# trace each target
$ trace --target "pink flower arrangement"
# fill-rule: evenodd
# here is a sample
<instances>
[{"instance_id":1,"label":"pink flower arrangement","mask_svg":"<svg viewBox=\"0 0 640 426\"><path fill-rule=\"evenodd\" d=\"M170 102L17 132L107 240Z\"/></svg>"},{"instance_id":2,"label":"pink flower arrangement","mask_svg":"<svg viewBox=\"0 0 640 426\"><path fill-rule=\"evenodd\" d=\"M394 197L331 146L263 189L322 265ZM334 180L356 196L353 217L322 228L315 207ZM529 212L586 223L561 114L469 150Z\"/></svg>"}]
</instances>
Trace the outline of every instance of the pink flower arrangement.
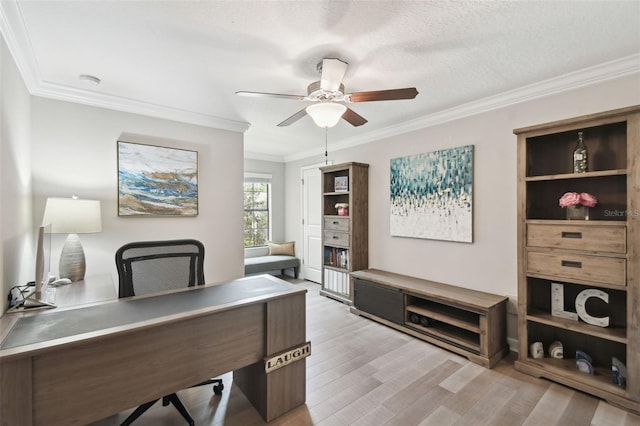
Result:
<instances>
[{"instance_id":1,"label":"pink flower arrangement","mask_svg":"<svg viewBox=\"0 0 640 426\"><path fill-rule=\"evenodd\" d=\"M580 204L587 207L595 207L597 204L597 199L592 195L585 192L580 193L574 192L567 192L560 198L559 203L560 207L564 208L570 206L574 206Z\"/></svg>"}]
</instances>

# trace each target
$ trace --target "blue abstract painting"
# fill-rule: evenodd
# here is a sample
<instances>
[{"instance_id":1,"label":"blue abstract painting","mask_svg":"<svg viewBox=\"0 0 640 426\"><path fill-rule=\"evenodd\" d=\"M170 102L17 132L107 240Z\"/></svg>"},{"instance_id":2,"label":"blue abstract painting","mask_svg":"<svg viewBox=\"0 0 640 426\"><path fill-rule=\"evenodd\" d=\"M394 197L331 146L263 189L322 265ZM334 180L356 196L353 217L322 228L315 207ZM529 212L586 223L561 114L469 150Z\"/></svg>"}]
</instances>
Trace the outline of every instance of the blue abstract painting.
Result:
<instances>
[{"instance_id":1,"label":"blue abstract painting","mask_svg":"<svg viewBox=\"0 0 640 426\"><path fill-rule=\"evenodd\" d=\"M392 236L420 238L472 243L473 209L473 145L459 147L397 158L390 159L390 230Z\"/></svg>"},{"instance_id":2,"label":"blue abstract painting","mask_svg":"<svg viewBox=\"0 0 640 426\"><path fill-rule=\"evenodd\" d=\"M194 151L125 142L118 141L118 214L122 216L143 215L170 216L194 216L198 214L198 152Z\"/></svg>"}]
</instances>

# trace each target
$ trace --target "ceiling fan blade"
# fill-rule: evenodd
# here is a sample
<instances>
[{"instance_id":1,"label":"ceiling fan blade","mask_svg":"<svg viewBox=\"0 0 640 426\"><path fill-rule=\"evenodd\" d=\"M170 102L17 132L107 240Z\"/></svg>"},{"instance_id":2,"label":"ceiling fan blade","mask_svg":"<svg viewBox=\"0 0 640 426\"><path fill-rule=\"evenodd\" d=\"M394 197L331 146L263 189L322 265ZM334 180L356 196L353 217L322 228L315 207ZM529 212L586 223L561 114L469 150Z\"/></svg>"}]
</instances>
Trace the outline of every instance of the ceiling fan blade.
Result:
<instances>
[{"instance_id":1,"label":"ceiling fan blade","mask_svg":"<svg viewBox=\"0 0 640 426\"><path fill-rule=\"evenodd\" d=\"M345 121L349 122L352 126L360 126L368 122L366 119L347 107L347 108L342 117Z\"/></svg>"},{"instance_id":2,"label":"ceiling fan blade","mask_svg":"<svg viewBox=\"0 0 640 426\"><path fill-rule=\"evenodd\" d=\"M413 87L412 88L408 88L385 90L375 91L359 92L346 95L347 100L351 102L358 102L381 101L391 100L414 99L418 93L417 88Z\"/></svg>"},{"instance_id":3,"label":"ceiling fan blade","mask_svg":"<svg viewBox=\"0 0 640 426\"><path fill-rule=\"evenodd\" d=\"M304 108L288 118L283 121L277 125L279 127L283 127L288 126L294 123L300 119L307 115L306 108Z\"/></svg>"},{"instance_id":4,"label":"ceiling fan blade","mask_svg":"<svg viewBox=\"0 0 640 426\"><path fill-rule=\"evenodd\" d=\"M251 92L247 91L239 91L235 93L240 96L255 97L261 97L276 98L296 100L305 100L307 96L297 95L280 94L274 93Z\"/></svg>"},{"instance_id":5,"label":"ceiling fan blade","mask_svg":"<svg viewBox=\"0 0 640 426\"><path fill-rule=\"evenodd\" d=\"M327 59L323 59L322 63L321 82L321 88L326 91L331 92L335 92L339 90L341 84L347 68L348 63L335 58L329 58Z\"/></svg>"}]
</instances>

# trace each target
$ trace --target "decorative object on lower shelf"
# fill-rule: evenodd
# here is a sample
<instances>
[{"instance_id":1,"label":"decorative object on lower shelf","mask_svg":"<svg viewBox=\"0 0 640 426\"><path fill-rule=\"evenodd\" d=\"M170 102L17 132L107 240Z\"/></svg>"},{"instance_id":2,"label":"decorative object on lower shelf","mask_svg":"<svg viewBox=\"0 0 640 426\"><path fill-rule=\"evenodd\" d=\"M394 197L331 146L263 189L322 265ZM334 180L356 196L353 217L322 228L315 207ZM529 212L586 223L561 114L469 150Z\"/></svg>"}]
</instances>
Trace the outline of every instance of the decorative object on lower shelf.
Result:
<instances>
[{"instance_id":1,"label":"decorative object on lower shelf","mask_svg":"<svg viewBox=\"0 0 640 426\"><path fill-rule=\"evenodd\" d=\"M544 348L542 342L537 341L539 342L533 342L530 346L530 355L531 357L536 359L540 359L544 357Z\"/></svg>"},{"instance_id":2,"label":"decorative object on lower shelf","mask_svg":"<svg viewBox=\"0 0 640 426\"><path fill-rule=\"evenodd\" d=\"M336 209L339 216L348 216L349 208L349 204L347 203L337 203L335 206Z\"/></svg>"},{"instance_id":3,"label":"decorative object on lower shelf","mask_svg":"<svg viewBox=\"0 0 640 426\"><path fill-rule=\"evenodd\" d=\"M562 342L558 341L555 341L550 344L549 349L549 356L556 359L562 359L563 357L563 346Z\"/></svg>"},{"instance_id":4,"label":"decorative object on lower shelf","mask_svg":"<svg viewBox=\"0 0 640 426\"><path fill-rule=\"evenodd\" d=\"M564 285L560 283L555 283L551 283L551 315L562 318L578 321L578 314L574 312L570 312L565 310L564 303Z\"/></svg>"},{"instance_id":5,"label":"decorative object on lower shelf","mask_svg":"<svg viewBox=\"0 0 640 426\"><path fill-rule=\"evenodd\" d=\"M592 195L585 192L580 193L574 192L567 192L560 198L559 203L560 207L566 208L566 216L568 220L589 220L589 208L597 206L597 199Z\"/></svg>"},{"instance_id":6,"label":"decorative object on lower shelf","mask_svg":"<svg viewBox=\"0 0 640 426\"><path fill-rule=\"evenodd\" d=\"M412 312L409 316L409 321L414 324L418 324L424 327L430 327L432 324L433 320L425 316L417 314Z\"/></svg>"},{"instance_id":7,"label":"decorative object on lower shelf","mask_svg":"<svg viewBox=\"0 0 640 426\"><path fill-rule=\"evenodd\" d=\"M612 371L613 383L625 389L626 385L627 372L625 364L621 362L618 358L612 356Z\"/></svg>"},{"instance_id":8,"label":"decorative object on lower shelf","mask_svg":"<svg viewBox=\"0 0 640 426\"><path fill-rule=\"evenodd\" d=\"M583 290L576 295L574 304L576 312L566 311L564 304L565 300L564 291L564 284L560 283L551 283L551 315L557 317L564 318L575 321L581 320L589 324L601 327L608 327L610 323L610 316L597 317L592 315L587 312L587 299L594 298L600 299L605 304L609 305L609 294L602 290L596 288L592 288ZM580 262L562 261L562 265L568 267L581 267Z\"/></svg>"},{"instance_id":9,"label":"decorative object on lower shelf","mask_svg":"<svg viewBox=\"0 0 640 426\"><path fill-rule=\"evenodd\" d=\"M559 340L555 340L557 341L551 343L549 346L549 355L551 358L562 359L564 355L563 353L562 344Z\"/></svg>"},{"instance_id":10,"label":"decorative object on lower shelf","mask_svg":"<svg viewBox=\"0 0 640 426\"><path fill-rule=\"evenodd\" d=\"M586 309L587 301L590 298L598 298L608 305L609 301L609 295L601 289L585 289L576 296L575 305L578 316L584 321L589 324L601 327L608 327L610 322L610 316L602 317L595 317L589 314Z\"/></svg>"},{"instance_id":11,"label":"decorative object on lower shelf","mask_svg":"<svg viewBox=\"0 0 640 426\"><path fill-rule=\"evenodd\" d=\"M578 371L592 375L593 375L593 371L592 358L587 354L580 350L576 350L576 366Z\"/></svg>"}]
</instances>

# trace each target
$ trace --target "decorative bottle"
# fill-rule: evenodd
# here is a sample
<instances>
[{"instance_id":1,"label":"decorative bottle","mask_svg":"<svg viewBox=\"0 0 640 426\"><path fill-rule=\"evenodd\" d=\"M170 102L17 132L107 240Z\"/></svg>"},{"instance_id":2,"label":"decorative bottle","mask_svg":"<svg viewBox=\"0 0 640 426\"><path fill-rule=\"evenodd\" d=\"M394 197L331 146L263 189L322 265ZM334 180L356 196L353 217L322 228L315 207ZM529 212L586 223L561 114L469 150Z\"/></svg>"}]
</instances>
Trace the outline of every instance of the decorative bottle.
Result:
<instances>
[{"instance_id":1,"label":"decorative bottle","mask_svg":"<svg viewBox=\"0 0 640 426\"><path fill-rule=\"evenodd\" d=\"M587 171L587 165L588 155L586 147L583 140L583 132L578 132L578 142L576 147L573 152L573 169L574 173L583 173Z\"/></svg>"}]
</instances>

